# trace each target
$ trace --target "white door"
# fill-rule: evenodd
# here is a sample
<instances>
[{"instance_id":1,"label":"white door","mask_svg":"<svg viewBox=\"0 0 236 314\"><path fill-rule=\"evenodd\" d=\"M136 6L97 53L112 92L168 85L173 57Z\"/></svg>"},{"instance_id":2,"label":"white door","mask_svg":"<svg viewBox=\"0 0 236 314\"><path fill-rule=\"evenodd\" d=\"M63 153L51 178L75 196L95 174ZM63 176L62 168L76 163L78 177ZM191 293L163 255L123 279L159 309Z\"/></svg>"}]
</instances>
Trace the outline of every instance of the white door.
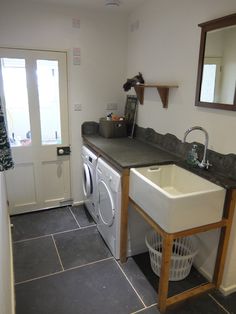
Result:
<instances>
[{"instance_id":1,"label":"white door","mask_svg":"<svg viewBox=\"0 0 236 314\"><path fill-rule=\"evenodd\" d=\"M8 132L12 149L14 164L14 169L6 172L7 191L10 210L12 214L59 206L71 197L70 188L70 172L69 149L68 120L67 87L66 53L62 52L39 51L31 50L0 49L0 94L6 113Z\"/></svg>"}]
</instances>

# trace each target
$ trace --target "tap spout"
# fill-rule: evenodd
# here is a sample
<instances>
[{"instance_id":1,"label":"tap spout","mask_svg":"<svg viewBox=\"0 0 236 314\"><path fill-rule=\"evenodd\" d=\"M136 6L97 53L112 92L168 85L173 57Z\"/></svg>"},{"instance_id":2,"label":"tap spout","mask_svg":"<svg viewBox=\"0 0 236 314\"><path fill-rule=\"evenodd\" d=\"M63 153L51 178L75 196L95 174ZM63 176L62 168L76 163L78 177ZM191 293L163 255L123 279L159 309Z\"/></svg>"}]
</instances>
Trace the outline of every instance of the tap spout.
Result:
<instances>
[{"instance_id":1,"label":"tap spout","mask_svg":"<svg viewBox=\"0 0 236 314\"><path fill-rule=\"evenodd\" d=\"M208 167L209 164L208 163L206 160L206 155L208 147L209 140L209 136L207 131L203 128L199 126L195 126L186 130L185 134L184 132L183 142L187 141L186 140L187 135L191 132L195 130L199 130L203 132L205 136L204 151L203 158L201 162L199 163L199 167L204 168Z\"/></svg>"}]
</instances>

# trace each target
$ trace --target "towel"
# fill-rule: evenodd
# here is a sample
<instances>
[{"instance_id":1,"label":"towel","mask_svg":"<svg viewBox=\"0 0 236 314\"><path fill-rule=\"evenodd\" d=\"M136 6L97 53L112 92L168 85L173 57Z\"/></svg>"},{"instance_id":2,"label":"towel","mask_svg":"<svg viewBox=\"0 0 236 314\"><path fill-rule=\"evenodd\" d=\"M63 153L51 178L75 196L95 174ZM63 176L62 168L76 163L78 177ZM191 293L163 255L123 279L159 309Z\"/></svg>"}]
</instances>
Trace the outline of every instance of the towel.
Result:
<instances>
[{"instance_id":1,"label":"towel","mask_svg":"<svg viewBox=\"0 0 236 314\"><path fill-rule=\"evenodd\" d=\"M2 109L1 97L0 99L0 170L1 172L9 169L14 167L12 166L14 166L12 158L11 149L7 133L5 122L4 113Z\"/></svg>"}]
</instances>

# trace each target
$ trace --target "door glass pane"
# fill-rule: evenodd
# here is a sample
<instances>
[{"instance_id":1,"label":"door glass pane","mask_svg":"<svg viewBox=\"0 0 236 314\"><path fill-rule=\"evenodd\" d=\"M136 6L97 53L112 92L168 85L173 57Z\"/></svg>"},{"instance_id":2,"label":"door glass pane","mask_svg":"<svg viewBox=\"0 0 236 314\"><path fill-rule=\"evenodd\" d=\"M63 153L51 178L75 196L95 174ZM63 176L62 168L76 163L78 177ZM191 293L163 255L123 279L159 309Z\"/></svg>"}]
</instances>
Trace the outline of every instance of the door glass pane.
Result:
<instances>
[{"instance_id":1,"label":"door glass pane","mask_svg":"<svg viewBox=\"0 0 236 314\"><path fill-rule=\"evenodd\" d=\"M29 109L27 87L26 76L25 61L24 59L2 58L1 60L3 83L4 92L6 107L6 112L8 132L11 146L25 146L31 144L31 132L29 114Z\"/></svg>"},{"instance_id":2,"label":"door glass pane","mask_svg":"<svg viewBox=\"0 0 236 314\"><path fill-rule=\"evenodd\" d=\"M42 145L61 144L61 134L60 111L59 86L59 78L58 61L54 60L37 60L37 71L38 87L39 99L40 113L41 135L41 139Z\"/></svg>"}]
</instances>

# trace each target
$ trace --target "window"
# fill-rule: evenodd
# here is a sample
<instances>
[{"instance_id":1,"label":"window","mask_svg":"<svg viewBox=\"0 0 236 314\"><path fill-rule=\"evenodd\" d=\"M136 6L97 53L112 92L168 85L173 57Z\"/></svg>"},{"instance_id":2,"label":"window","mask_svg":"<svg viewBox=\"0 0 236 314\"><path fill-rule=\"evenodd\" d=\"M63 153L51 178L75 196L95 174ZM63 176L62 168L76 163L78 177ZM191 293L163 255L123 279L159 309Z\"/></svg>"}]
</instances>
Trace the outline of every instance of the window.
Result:
<instances>
[{"instance_id":1,"label":"window","mask_svg":"<svg viewBox=\"0 0 236 314\"><path fill-rule=\"evenodd\" d=\"M61 144L60 104L59 93L59 80L58 61L52 60L37 60L37 72L38 88L39 100L40 114L41 136L41 140L43 145L57 144Z\"/></svg>"},{"instance_id":2,"label":"window","mask_svg":"<svg viewBox=\"0 0 236 314\"><path fill-rule=\"evenodd\" d=\"M8 132L11 146L22 146L31 144L31 131L29 113L29 108L26 76L25 59L2 58L1 61L3 81L3 85L5 97L7 124Z\"/></svg>"},{"instance_id":3,"label":"window","mask_svg":"<svg viewBox=\"0 0 236 314\"><path fill-rule=\"evenodd\" d=\"M221 58L213 58L209 57L204 59L203 73L202 78L200 101L207 102L215 102L219 101L220 87L221 62Z\"/></svg>"}]
</instances>

